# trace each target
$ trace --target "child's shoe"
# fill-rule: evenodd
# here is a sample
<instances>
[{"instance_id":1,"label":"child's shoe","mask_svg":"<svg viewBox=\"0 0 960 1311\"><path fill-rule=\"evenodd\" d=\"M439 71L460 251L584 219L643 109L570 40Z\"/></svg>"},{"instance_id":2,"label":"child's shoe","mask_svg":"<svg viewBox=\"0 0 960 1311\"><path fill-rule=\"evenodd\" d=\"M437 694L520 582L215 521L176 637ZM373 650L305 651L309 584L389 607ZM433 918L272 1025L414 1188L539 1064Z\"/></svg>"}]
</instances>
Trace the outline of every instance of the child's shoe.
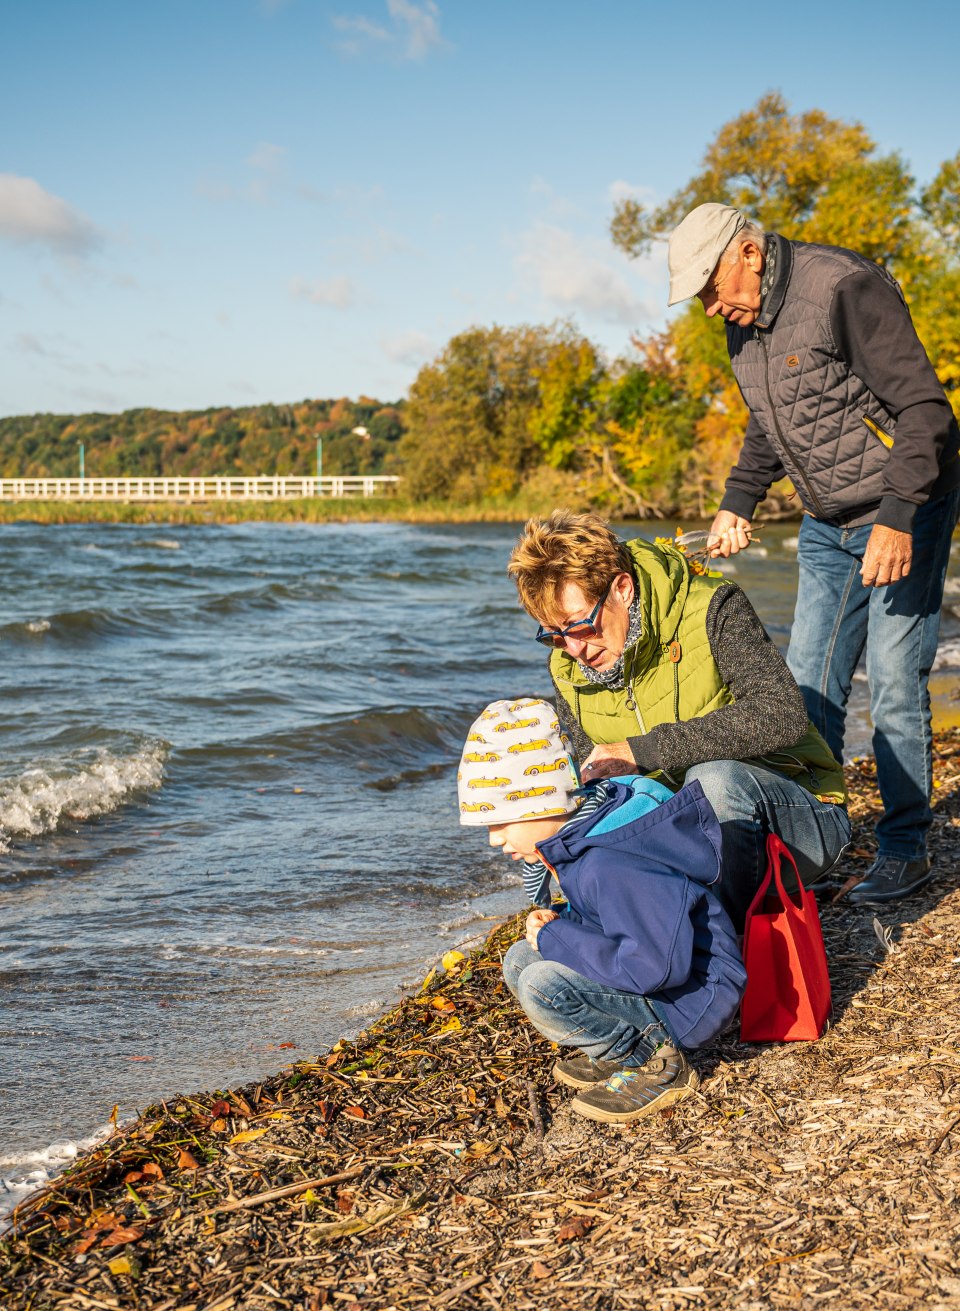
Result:
<instances>
[{"instance_id":1,"label":"child's shoe","mask_svg":"<svg viewBox=\"0 0 960 1311\"><path fill-rule=\"evenodd\" d=\"M595 1060L583 1053L578 1053L570 1057L556 1060L552 1072L554 1080L578 1089L592 1087L597 1084L605 1082L624 1068L623 1061Z\"/></svg>"},{"instance_id":2,"label":"child's shoe","mask_svg":"<svg viewBox=\"0 0 960 1311\"><path fill-rule=\"evenodd\" d=\"M662 1044L643 1066L619 1070L604 1083L597 1083L581 1092L571 1103L573 1110L590 1119L611 1123L626 1123L663 1109L684 1098L699 1086L699 1077L680 1050L669 1044Z\"/></svg>"}]
</instances>

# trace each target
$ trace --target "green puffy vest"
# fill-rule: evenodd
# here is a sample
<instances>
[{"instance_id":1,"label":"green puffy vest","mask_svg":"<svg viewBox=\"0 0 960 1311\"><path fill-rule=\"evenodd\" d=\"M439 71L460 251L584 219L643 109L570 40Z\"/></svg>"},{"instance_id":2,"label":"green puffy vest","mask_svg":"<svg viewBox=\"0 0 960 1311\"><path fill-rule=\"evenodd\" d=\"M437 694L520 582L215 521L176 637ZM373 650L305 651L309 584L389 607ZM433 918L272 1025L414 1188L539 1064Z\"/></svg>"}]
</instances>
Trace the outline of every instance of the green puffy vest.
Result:
<instances>
[{"instance_id":1,"label":"green puffy vest","mask_svg":"<svg viewBox=\"0 0 960 1311\"><path fill-rule=\"evenodd\" d=\"M706 612L717 588L729 585L724 578L693 574L683 553L671 547L658 547L638 538L628 543L641 606L642 630L638 642L624 654L624 688L617 692L589 682L575 659L559 648L551 652L550 669L560 692L590 740L598 746L645 734L658 725L696 718L736 700L722 679L710 647L706 629ZM785 774L822 800L845 803L846 793L842 768L817 730L810 723L803 738L791 748L747 761ZM674 787L682 786L683 776L663 775L663 780Z\"/></svg>"}]
</instances>

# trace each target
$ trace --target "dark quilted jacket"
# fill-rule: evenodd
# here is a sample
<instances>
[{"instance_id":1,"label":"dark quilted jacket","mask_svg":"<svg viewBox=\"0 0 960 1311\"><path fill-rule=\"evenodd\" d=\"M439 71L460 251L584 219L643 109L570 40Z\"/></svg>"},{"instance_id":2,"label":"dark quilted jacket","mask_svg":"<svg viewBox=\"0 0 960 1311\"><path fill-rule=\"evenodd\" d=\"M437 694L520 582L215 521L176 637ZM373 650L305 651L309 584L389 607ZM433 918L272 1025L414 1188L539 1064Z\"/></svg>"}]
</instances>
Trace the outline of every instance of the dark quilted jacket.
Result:
<instances>
[{"instance_id":1,"label":"dark quilted jacket","mask_svg":"<svg viewBox=\"0 0 960 1311\"><path fill-rule=\"evenodd\" d=\"M748 407L791 478L805 508L820 519L843 520L866 502L878 502L883 494L883 474L897 422L841 356L831 330L830 309L836 284L847 276L867 270L893 287L903 300L897 285L886 271L850 250L785 240L776 236L778 265L775 286L765 299L760 320L749 328L727 323L727 341L733 370Z\"/></svg>"}]
</instances>

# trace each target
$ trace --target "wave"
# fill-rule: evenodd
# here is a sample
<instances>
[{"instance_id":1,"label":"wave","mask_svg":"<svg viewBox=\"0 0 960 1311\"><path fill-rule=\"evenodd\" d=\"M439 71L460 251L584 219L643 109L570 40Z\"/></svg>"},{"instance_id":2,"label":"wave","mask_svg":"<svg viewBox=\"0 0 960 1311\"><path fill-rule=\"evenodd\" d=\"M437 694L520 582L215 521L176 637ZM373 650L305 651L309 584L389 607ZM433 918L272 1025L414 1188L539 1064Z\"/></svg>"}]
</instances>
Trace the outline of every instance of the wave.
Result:
<instances>
[{"instance_id":1,"label":"wave","mask_svg":"<svg viewBox=\"0 0 960 1311\"><path fill-rule=\"evenodd\" d=\"M108 1137L114 1127L109 1123L100 1127L86 1138L61 1140L40 1151L29 1151L17 1156L0 1156L0 1218L8 1215L21 1202L40 1189L72 1161Z\"/></svg>"},{"instance_id":2,"label":"wave","mask_svg":"<svg viewBox=\"0 0 960 1311\"><path fill-rule=\"evenodd\" d=\"M158 621L153 623L142 615L133 615L105 609L83 609L75 611L65 611L26 621L5 624L0 629L0 637L22 641L32 640L35 636L49 633L52 638L71 644L95 641L105 638L129 638L144 633L165 631L165 625Z\"/></svg>"},{"instance_id":3,"label":"wave","mask_svg":"<svg viewBox=\"0 0 960 1311\"><path fill-rule=\"evenodd\" d=\"M0 780L0 851L9 849L11 838L32 838L56 831L61 824L82 822L113 811L138 794L161 787L164 765L169 749L166 743L151 739L128 755L116 754L103 747L64 759L36 762L12 779Z\"/></svg>"}]
</instances>

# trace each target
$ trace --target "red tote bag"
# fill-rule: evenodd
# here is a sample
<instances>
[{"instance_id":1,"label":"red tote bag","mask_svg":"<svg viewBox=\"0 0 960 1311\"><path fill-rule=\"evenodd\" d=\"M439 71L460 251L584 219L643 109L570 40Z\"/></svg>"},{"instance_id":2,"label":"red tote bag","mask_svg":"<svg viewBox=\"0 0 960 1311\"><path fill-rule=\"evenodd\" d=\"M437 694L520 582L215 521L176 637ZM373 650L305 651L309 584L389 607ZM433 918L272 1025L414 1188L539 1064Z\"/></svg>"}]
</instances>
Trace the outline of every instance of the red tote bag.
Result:
<instances>
[{"instance_id":1,"label":"red tote bag","mask_svg":"<svg viewBox=\"0 0 960 1311\"><path fill-rule=\"evenodd\" d=\"M815 896L804 888L797 873L798 893L791 895L785 891L781 875L781 861L788 860L796 872L796 864L787 846L774 834L767 837L767 873L746 915L743 949L747 980L741 1008L741 1040L754 1042L816 1040L821 1034L831 1009L831 991L826 956Z\"/></svg>"}]
</instances>

